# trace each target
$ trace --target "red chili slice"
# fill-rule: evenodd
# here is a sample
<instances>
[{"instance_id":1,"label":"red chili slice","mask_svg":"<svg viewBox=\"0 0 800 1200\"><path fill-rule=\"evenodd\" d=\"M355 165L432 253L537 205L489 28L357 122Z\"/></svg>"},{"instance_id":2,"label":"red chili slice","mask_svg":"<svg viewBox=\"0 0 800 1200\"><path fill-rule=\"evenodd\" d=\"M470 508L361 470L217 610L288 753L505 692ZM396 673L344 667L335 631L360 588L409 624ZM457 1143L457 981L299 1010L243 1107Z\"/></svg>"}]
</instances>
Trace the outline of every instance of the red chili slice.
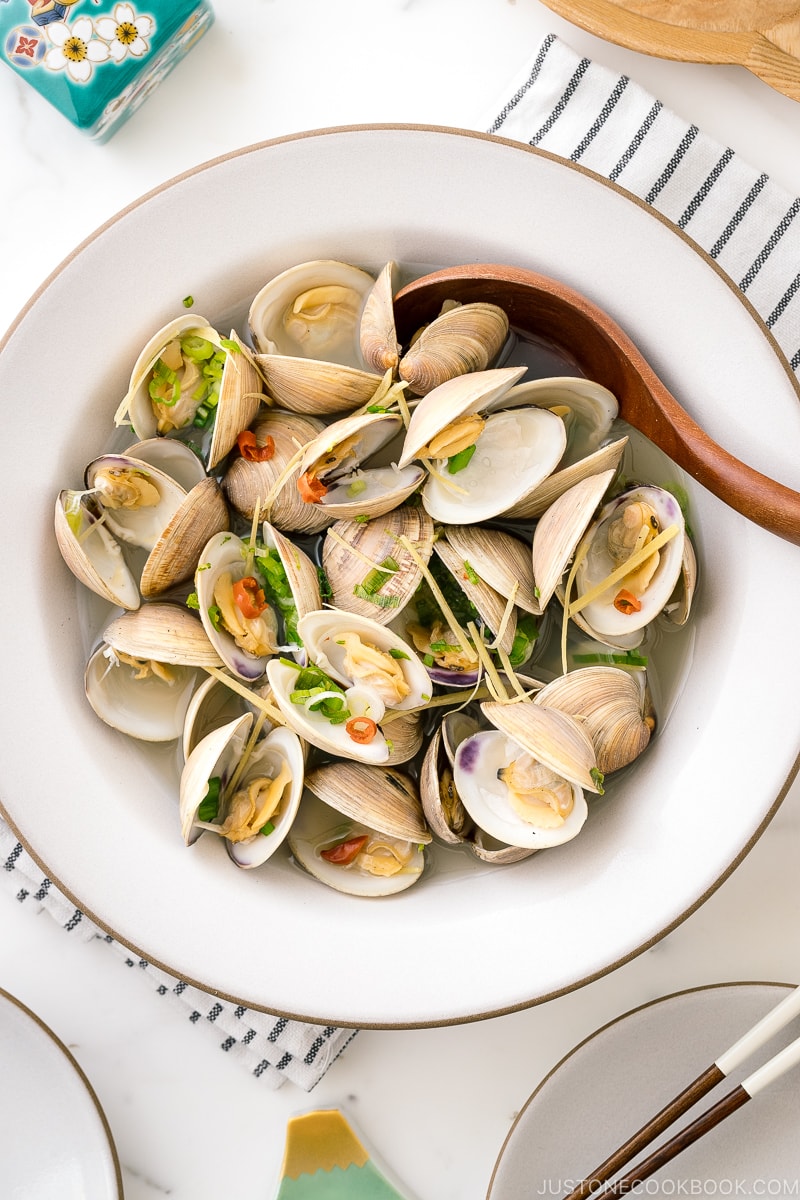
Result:
<instances>
[{"instance_id":1,"label":"red chili slice","mask_svg":"<svg viewBox=\"0 0 800 1200\"><path fill-rule=\"evenodd\" d=\"M328 488L308 471L299 477L297 482L298 490L302 499L306 502L311 503L317 502L327 495Z\"/></svg>"},{"instance_id":2,"label":"red chili slice","mask_svg":"<svg viewBox=\"0 0 800 1200\"><path fill-rule=\"evenodd\" d=\"M341 842L327 849L320 852L321 857L331 863L339 865L348 865L352 863L368 840L368 835L364 834Z\"/></svg>"},{"instance_id":3,"label":"red chili slice","mask_svg":"<svg viewBox=\"0 0 800 1200\"><path fill-rule=\"evenodd\" d=\"M269 461L275 453L275 446L274 439L268 434L263 444L259 446L255 433L250 430L245 430L237 436L237 445L241 455L246 461L257 462Z\"/></svg>"},{"instance_id":4,"label":"red chili slice","mask_svg":"<svg viewBox=\"0 0 800 1200\"><path fill-rule=\"evenodd\" d=\"M642 606L640 602L635 595L626 589L621 589L614 599L614 607L623 614L628 615L640 611Z\"/></svg>"},{"instance_id":5,"label":"red chili slice","mask_svg":"<svg viewBox=\"0 0 800 1200\"><path fill-rule=\"evenodd\" d=\"M266 602L264 591L259 586L254 577L246 577L233 583L232 588L234 602L246 619L254 619L261 615L268 606Z\"/></svg>"},{"instance_id":6,"label":"red chili slice","mask_svg":"<svg viewBox=\"0 0 800 1200\"><path fill-rule=\"evenodd\" d=\"M369 744L376 736L378 727L375 721L367 717L351 717L345 724L345 730L353 741L359 744Z\"/></svg>"}]
</instances>

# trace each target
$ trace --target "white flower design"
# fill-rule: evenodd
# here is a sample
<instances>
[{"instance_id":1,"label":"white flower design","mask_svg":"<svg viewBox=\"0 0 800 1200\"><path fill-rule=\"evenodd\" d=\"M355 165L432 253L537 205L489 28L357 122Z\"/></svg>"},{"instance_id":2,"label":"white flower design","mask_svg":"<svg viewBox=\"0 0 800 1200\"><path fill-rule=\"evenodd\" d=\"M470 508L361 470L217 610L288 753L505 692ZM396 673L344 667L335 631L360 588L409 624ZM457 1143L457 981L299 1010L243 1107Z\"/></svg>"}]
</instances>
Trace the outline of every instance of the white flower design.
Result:
<instances>
[{"instance_id":1,"label":"white flower design","mask_svg":"<svg viewBox=\"0 0 800 1200\"><path fill-rule=\"evenodd\" d=\"M99 41L93 38L94 29L92 20L87 17L79 17L71 27L64 22L55 22L45 27L51 47L44 56L44 63L50 70L57 71L66 69L71 79L78 83L86 83L91 76L94 64L109 60L109 46L103 41Z\"/></svg>"},{"instance_id":2,"label":"white flower design","mask_svg":"<svg viewBox=\"0 0 800 1200\"><path fill-rule=\"evenodd\" d=\"M120 3L115 6L113 17L102 17L97 19L96 30L98 34L108 45L110 56L118 64L129 54L139 57L147 52L149 48L146 38L153 30L153 19L147 15L137 17L132 6L127 3Z\"/></svg>"}]
</instances>

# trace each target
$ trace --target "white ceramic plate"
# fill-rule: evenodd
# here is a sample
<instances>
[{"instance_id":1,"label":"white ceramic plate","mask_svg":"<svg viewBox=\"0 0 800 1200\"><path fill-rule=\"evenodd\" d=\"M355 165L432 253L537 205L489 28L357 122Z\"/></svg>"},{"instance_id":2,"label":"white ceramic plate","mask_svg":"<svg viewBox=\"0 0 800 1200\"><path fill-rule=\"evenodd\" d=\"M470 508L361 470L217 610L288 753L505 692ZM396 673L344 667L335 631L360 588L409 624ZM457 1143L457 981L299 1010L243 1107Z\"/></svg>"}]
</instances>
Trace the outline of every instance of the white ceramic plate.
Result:
<instances>
[{"instance_id":1,"label":"white ceramic plate","mask_svg":"<svg viewBox=\"0 0 800 1200\"><path fill-rule=\"evenodd\" d=\"M2 1194L5 1200L51 1200L55 1194L62 1200L122 1200L123 1191L119 1164L108 1124L91 1085L66 1047L32 1011L0 988L0 1128L2 1132Z\"/></svg>"},{"instance_id":2,"label":"white ceramic plate","mask_svg":"<svg viewBox=\"0 0 800 1200\"><path fill-rule=\"evenodd\" d=\"M76 903L143 957L238 1002L324 1022L386 1026L438 1024L499 1013L568 991L646 948L699 904L744 854L766 824L794 772L800 737L791 690L800 669L800 644L783 604L800 594L800 554L695 488L692 503L703 574L691 668L653 747L573 843L512 867L489 869L443 854L420 884L384 902L358 900L325 890L282 858L260 872L237 872L206 838L189 851L180 840L175 795L164 783L165 761L97 722L81 694L87 615L53 542L52 509L59 488L79 485L86 462L104 446L135 357L150 335L195 296L195 310L223 326L274 272L306 259L331 256L377 269L389 258L419 268L473 261L514 263L561 278L606 308L639 345L674 392L717 440L761 470L800 488L800 406L794 378L743 300L689 241L620 190L569 164L514 143L459 131L380 127L326 131L257 146L200 168L152 194L104 226L59 269L19 318L0 354L6 526L2 629L6 684L2 690L1 795L6 815L39 862Z\"/></svg>"},{"instance_id":3,"label":"white ceramic plate","mask_svg":"<svg viewBox=\"0 0 800 1200\"><path fill-rule=\"evenodd\" d=\"M782 984L741 984L702 988L672 995L627 1013L590 1036L567 1055L536 1089L518 1116L504 1144L490 1182L486 1200L530 1200L534 1197L566 1195L614 1151L791 990ZM732 1116L638 1187L636 1194L662 1196L699 1195L744 1196L791 1195L800 1175L800 1145L797 1138L800 1098L795 1076L787 1074L754 1102ZM791 1026L738 1072L723 1082L659 1140L663 1141L692 1120L796 1036Z\"/></svg>"}]
</instances>

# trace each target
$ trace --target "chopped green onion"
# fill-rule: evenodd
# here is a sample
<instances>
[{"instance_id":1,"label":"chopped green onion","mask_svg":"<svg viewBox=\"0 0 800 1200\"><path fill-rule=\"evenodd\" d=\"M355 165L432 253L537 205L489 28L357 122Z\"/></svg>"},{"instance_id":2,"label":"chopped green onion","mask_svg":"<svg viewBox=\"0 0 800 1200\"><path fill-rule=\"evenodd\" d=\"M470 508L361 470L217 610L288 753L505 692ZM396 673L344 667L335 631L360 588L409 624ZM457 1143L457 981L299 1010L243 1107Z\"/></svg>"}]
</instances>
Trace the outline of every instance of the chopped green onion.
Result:
<instances>
[{"instance_id":1,"label":"chopped green onion","mask_svg":"<svg viewBox=\"0 0 800 1200\"><path fill-rule=\"evenodd\" d=\"M425 654L422 659L423 663L426 667L430 667L434 666L435 662L434 656L431 654Z\"/></svg>"},{"instance_id":2,"label":"chopped green onion","mask_svg":"<svg viewBox=\"0 0 800 1200\"><path fill-rule=\"evenodd\" d=\"M525 663L530 656L532 646L540 634L537 620L530 613L518 621L512 646L509 656L510 665L515 668Z\"/></svg>"},{"instance_id":3,"label":"chopped green onion","mask_svg":"<svg viewBox=\"0 0 800 1200\"><path fill-rule=\"evenodd\" d=\"M190 609L195 610L199 610L199 602L197 592L191 592L186 598L185 604Z\"/></svg>"},{"instance_id":4,"label":"chopped green onion","mask_svg":"<svg viewBox=\"0 0 800 1200\"><path fill-rule=\"evenodd\" d=\"M435 653L458 653L461 649L460 645L438 641L431 643L431 650Z\"/></svg>"},{"instance_id":5,"label":"chopped green onion","mask_svg":"<svg viewBox=\"0 0 800 1200\"><path fill-rule=\"evenodd\" d=\"M448 473L455 474L466 468L470 462L476 450L476 443L448 458Z\"/></svg>"},{"instance_id":6,"label":"chopped green onion","mask_svg":"<svg viewBox=\"0 0 800 1200\"><path fill-rule=\"evenodd\" d=\"M194 303L194 299L192 295L188 295L182 301L183 305L186 309L193 307Z\"/></svg>"},{"instance_id":7,"label":"chopped green onion","mask_svg":"<svg viewBox=\"0 0 800 1200\"><path fill-rule=\"evenodd\" d=\"M200 821L211 822L215 820L218 814L221 788L221 777L211 777L208 782L208 787L204 797L199 806L197 812L197 816Z\"/></svg>"},{"instance_id":8,"label":"chopped green onion","mask_svg":"<svg viewBox=\"0 0 800 1200\"><path fill-rule=\"evenodd\" d=\"M275 831L275 825L271 821L267 821L261 828L259 832L263 835L267 836Z\"/></svg>"},{"instance_id":9,"label":"chopped green onion","mask_svg":"<svg viewBox=\"0 0 800 1200\"><path fill-rule=\"evenodd\" d=\"M648 657L633 651L629 650L624 653L604 652L598 652L579 654L573 656L575 662L583 664L600 664L604 663L625 666L646 667L648 663Z\"/></svg>"},{"instance_id":10,"label":"chopped green onion","mask_svg":"<svg viewBox=\"0 0 800 1200\"><path fill-rule=\"evenodd\" d=\"M384 413L388 410L384 406L376 404L367 407L365 411L370 414L379 414Z\"/></svg>"},{"instance_id":11,"label":"chopped green onion","mask_svg":"<svg viewBox=\"0 0 800 1200\"><path fill-rule=\"evenodd\" d=\"M180 340L181 353L188 359L196 363L200 363L212 358L215 353L214 345L208 340L197 335L188 335Z\"/></svg>"},{"instance_id":12,"label":"chopped green onion","mask_svg":"<svg viewBox=\"0 0 800 1200\"><path fill-rule=\"evenodd\" d=\"M324 603L331 600L333 596L333 590L331 585L323 568L318 565L317 570L321 598Z\"/></svg>"},{"instance_id":13,"label":"chopped green onion","mask_svg":"<svg viewBox=\"0 0 800 1200\"><path fill-rule=\"evenodd\" d=\"M592 768L590 771L590 775L598 790L598 794L603 795L604 791L603 787L604 777L603 773L597 768Z\"/></svg>"},{"instance_id":14,"label":"chopped green onion","mask_svg":"<svg viewBox=\"0 0 800 1200\"><path fill-rule=\"evenodd\" d=\"M367 490L367 482L362 476L361 478L357 478L347 487L347 495L352 498L354 498Z\"/></svg>"},{"instance_id":15,"label":"chopped green onion","mask_svg":"<svg viewBox=\"0 0 800 1200\"><path fill-rule=\"evenodd\" d=\"M221 346L233 353L240 353L241 349L237 342L232 339L221 337L220 342Z\"/></svg>"},{"instance_id":16,"label":"chopped green onion","mask_svg":"<svg viewBox=\"0 0 800 1200\"><path fill-rule=\"evenodd\" d=\"M405 659L410 661L410 656L403 651L395 648L390 648L389 652L390 656L397 660L401 660Z\"/></svg>"},{"instance_id":17,"label":"chopped green onion","mask_svg":"<svg viewBox=\"0 0 800 1200\"><path fill-rule=\"evenodd\" d=\"M354 519L357 523L365 524L369 522L370 518L367 514L357 514Z\"/></svg>"},{"instance_id":18,"label":"chopped green onion","mask_svg":"<svg viewBox=\"0 0 800 1200\"><path fill-rule=\"evenodd\" d=\"M376 592L368 591L362 584L356 584L352 592L356 597L364 600L384 609L398 607L400 603L400 597L391 595L383 595Z\"/></svg>"},{"instance_id":19,"label":"chopped green onion","mask_svg":"<svg viewBox=\"0 0 800 1200\"><path fill-rule=\"evenodd\" d=\"M464 570L467 578L472 584L476 585L480 583L480 578L471 565L467 560L464 560Z\"/></svg>"},{"instance_id":20,"label":"chopped green onion","mask_svg":"<svg viewBox=\"0 0 800 1200\"><path fill-rule=\"evenodd\" d=\"M213 605L208 608L208 615L212 625L215 630L219 630L222 619L222 614L220 609L217 605Z\"/></svg>"},{"instance_id":21,"label":"chopped green onion","mask_svg":"<svg viewBox=\"0 0 800 1200\"><path fill-rule=\"evenodd\" d=\"M203 428L207 425L211 415L211 410L203 404L200 404L196 410L193 421L193 425L198 428Z\"/></svg>"}]
</instances>

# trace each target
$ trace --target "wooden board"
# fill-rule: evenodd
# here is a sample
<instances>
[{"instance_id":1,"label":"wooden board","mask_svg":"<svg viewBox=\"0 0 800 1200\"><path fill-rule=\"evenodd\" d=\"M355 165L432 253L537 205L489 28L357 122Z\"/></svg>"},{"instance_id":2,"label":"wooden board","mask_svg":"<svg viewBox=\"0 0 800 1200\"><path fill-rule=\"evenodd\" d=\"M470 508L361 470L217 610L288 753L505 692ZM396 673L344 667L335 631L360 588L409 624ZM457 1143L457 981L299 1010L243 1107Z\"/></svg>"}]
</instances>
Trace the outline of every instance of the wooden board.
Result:
<instances>
[{"instance_id":1,"label":"wooden board","mask_svg":"<svg viewBox=\"0 0 800 1200\"><path fill-rule=\"evenodd\" d=\"M604 39L634 50L669 59L710 64L723 63L741 65L772 87L794 100L800 100L800 3L795 0L639 0L543 0L547 6L569 21Z\"/></svg>"}]
</instances>

